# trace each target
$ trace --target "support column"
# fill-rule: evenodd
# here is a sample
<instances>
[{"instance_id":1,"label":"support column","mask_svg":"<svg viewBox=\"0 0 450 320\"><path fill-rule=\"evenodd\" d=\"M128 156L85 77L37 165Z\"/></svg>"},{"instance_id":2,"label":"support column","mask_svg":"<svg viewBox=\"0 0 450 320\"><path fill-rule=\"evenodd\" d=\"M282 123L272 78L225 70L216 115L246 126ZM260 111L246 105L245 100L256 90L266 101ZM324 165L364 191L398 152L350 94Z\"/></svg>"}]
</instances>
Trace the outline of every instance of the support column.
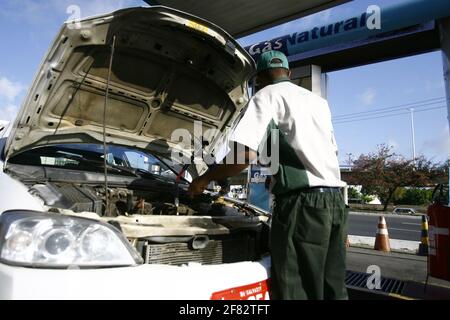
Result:
<instances>
[{"instance_id":1,"label":"support column","mask_svg":"<svg viewBox=\"0 0 450 320\"><path fill-rule=\"evenodd\" d=\"M447 118L449 125L449 132L450 130L450 18L445 18L438 21L439 28L441 47L443 66L443 72L445 84L446 99L447 111ZM450 184L450 166L449 168L449 186ZM450 186L449 188L449 206L450 204Z\"/></svg>"},{"instance_id":2,"label":"support column","mask_svg":"<svg viewBox=\"0 0 450 320\"><path fill-rule=\"evenodd\" d=\"M291 71L292 72L291 77L294 83L304 88L309 90L327 100L327 75L321 73L321 67L316 65L301 66L303 67L292 68Z\"/></svg>"},{"instance_id":3,"label":"support column","mask_svg":"<svg viewBox=\"0 0 450 320\"><path fill-rule=\"evenodd\" d=\"M449 122L449 128L450 126L450 18L446 18L439 21L439 29L441 46L443 67L443 72L445 84L445 88L447 103L446 101L448 114L447 118Z\"/></svg>"}]
</instances>

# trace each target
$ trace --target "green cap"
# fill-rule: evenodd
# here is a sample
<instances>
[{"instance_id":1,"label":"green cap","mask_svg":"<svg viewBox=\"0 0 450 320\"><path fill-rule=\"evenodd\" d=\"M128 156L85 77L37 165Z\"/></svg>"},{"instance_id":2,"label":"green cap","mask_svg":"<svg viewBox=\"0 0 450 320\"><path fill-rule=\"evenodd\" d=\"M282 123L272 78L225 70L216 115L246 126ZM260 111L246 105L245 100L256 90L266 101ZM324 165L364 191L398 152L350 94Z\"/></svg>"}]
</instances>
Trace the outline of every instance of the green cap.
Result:
<instances>
[{"instance_id":1,"label":"green cap","mask_svg":"<svg viewBox=\"0 0 450 320\"><path fill-rule=\"evenodd\" d=\"M257 64L257 72L260 72L268 69L275 68L282 68L289 69L288 59L287 58L283 53L279 51L271 50L272 51L267 51L262 53L259 58Z\"/></svg>"}]
</instances>

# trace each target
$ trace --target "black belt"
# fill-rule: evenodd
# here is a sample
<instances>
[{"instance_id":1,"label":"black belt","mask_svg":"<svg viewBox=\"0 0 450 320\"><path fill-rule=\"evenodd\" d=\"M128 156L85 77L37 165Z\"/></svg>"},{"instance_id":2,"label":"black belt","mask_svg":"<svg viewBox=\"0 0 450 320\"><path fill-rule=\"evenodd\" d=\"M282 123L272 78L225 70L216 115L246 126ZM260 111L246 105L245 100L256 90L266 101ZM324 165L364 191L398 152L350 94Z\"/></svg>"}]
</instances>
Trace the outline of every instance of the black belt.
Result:
<instances>
[{"instance_id":1,"label":"black belt","mask_svg":"<svg viewBox=\"0 0 450 320\"><path fill-rule=\"evenodd\" d=\"M335 192L341 192L341 188L337 187L328 187L316 186L318 187L303 188L295 190L295 191L307 193L318 193Z\"/></svg>"}]
</instances>

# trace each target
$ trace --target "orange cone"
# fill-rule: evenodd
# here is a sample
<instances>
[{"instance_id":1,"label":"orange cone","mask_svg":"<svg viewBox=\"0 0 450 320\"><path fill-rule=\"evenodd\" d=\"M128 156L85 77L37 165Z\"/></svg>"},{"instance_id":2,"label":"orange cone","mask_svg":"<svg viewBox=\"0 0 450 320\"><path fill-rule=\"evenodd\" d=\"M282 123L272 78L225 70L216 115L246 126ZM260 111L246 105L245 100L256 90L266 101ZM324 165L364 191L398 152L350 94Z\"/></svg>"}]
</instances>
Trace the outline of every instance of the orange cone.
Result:
<instances>
[{"instance_id":1,"label":"orange cone","mask_svg":"<svg viewBox=\"0 0 450 320\"><path fill-rule=\"evenodd\" d=\"M384 216L380 216L378 224L377 232L376 236L374 249L377 250L381 251L390 252L390 244L389 239L388 232L385 219Z\"/></svg>"}]
</instances>

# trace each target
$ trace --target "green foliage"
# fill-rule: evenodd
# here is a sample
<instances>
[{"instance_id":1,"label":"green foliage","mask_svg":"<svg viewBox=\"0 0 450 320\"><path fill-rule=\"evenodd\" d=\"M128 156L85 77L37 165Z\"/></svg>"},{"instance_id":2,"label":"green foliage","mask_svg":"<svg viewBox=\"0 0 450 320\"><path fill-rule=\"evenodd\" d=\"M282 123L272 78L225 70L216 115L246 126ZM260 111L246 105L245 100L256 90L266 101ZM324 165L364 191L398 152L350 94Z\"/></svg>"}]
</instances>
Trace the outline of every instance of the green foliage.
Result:
<instances>
[{"instance_id":1,"label":"green foliage","mask_svg":"<svg viewBox=\"0 0 450 320\"><path fill-rule=\"evenodd\" d=\"M357 189L353 187L349 187L348 190L348 197L351 199L361 199L361 194Z\"/></svg>"},{"instance_id":2,"label":"green foliage","mask_svg":"<svg viewBox=\"0 0 450 320\"><path fill-rule=\"evenodd\" d=\"M365 195L362 195L363 204L364 203L368 203L374 200L376 198L373 196L364 194Z\"/></svg>"},{"instance_id":3,"label":"green foliage","mask_svg":"<svg viewBox=\"0 0 450 320\"><path fill-rule=\"evenodd\" d=\"M401 200L404 196L406 191L406 189L402 187L398 187L395 191L392 197L393 199L393 203L395 204L399 204Z\"/></svg>"},{"instance_id":4,"label":"green foliage","mask_svg":"<svg viewBox=\"0 0 450 320\"><path fill-rule=\"evenodd\" d=\"M431 202L432 194L432 190L425 189L411 188L405 190L403 195L397 202L397 204L410 205L425 205L430 203Z\"/></svg>"}]
</instances>

